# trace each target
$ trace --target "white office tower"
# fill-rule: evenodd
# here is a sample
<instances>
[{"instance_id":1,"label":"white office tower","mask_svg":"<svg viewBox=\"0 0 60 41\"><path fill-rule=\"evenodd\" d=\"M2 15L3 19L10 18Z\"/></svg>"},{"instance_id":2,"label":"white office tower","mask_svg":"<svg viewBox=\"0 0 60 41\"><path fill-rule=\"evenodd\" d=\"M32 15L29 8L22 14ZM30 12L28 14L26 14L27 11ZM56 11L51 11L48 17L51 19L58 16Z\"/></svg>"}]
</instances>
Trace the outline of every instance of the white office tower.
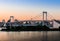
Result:
<instances>
[{"instance_id":1,"label":"white office tower","mask_svg":"<svg viewBox=\"0 0 60 41\"><path fill-rule=\"evenodd\" d=\"M10 16L10 22L14 22L14 16Z\"/></svg>"}]
</instances>

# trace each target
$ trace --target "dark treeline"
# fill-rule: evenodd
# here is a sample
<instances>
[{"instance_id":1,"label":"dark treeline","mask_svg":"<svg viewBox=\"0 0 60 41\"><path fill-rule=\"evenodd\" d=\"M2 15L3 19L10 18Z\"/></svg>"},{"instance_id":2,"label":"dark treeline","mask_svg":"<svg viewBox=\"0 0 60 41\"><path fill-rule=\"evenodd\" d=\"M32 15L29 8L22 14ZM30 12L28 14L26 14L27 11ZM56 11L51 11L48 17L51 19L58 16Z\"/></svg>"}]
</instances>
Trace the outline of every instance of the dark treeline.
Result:
<instances>
[{"instance_id":1,"label":"dark treeline","mask_svg":"<svg viewBox=\"0 0 60 41\"><path fill-rule=\"evenodd\" d=\"M60 31L60 26L59 29L50 29L49 27L45 26L24 26L12 27L7 26L6 28L8 29L2 29L2 31Z\"/></svg>"}]
</instances>

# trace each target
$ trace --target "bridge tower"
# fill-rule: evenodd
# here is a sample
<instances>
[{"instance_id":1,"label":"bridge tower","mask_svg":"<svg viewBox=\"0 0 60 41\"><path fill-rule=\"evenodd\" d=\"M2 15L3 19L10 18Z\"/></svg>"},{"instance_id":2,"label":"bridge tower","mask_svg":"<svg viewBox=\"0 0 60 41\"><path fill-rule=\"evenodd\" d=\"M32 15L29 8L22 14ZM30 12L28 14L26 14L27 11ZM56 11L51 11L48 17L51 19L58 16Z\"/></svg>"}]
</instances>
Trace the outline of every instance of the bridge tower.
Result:
<instances>
[{"instance_id":1,"label":"bridge tower","mask_svg":"<svg viewBox=\"0 0 60 41\"><path fill-rule=\"evenodd\" d=\"M45 11L43 11L43 21L46 20L47 22L47 12ZM46 16L46 17L45 18L45 16Z\"/></svg>"},{"instance_id":2,"label":"bridge tower","mask_svg":"<svg viewBox=\"0 0 60 41\"><path fill-rule=\"evenodd\" d=\"M42 18L43 22L43 27L45 24L46 26L45 21L47 22L47 11L43 11L43 20Z\"/></svg>"},{"instance_id":3,"label":"bridge tower","mask_svg":"<svg viewBox=\"0 0 60 41\"><path fill-rule=\"evenodd\" d=\"M14 16L10 16L10 22L14 22Z\"/></svg>"}]
</instances>

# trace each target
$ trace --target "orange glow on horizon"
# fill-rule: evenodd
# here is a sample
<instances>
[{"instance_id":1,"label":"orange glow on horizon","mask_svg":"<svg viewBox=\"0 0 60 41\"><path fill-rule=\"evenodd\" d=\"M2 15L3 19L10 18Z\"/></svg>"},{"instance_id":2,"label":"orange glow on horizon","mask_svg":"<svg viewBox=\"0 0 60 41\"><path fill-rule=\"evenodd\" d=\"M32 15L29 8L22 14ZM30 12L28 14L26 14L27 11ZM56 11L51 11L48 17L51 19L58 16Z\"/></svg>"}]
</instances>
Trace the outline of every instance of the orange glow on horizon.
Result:
<instances>
[{"instance_id":1,"label":"orange glow on horizon","mask_svg":"<svg viewBox=\"0 0 60 41\"><path fill-rule=\"evenodd\" d=\"M0 12L0 23L4 18L6 22L7 21L8 21L10 17L10 16L14 16L15 19L20 20L31 20L32 17L34 21L35 20L42 20L42 15L41 13L40 18L36 17L38 18L33 18L41 12L39 12L35 11L37 12L33 11L27 11L17 12L13 11L15 12L11 11L6 12L8 11L5 12L5 11L2 12ZM50 12L53 14L51 14L55 19L60 20L60 13L59 15L60 12L57 13L59 14L55 14L58 12ZM52 19L50 18L49 17L48 15L48 18L49 19ZM47 10L47 12L48 12L48 11Z\"/></svg>"}]
</instances>

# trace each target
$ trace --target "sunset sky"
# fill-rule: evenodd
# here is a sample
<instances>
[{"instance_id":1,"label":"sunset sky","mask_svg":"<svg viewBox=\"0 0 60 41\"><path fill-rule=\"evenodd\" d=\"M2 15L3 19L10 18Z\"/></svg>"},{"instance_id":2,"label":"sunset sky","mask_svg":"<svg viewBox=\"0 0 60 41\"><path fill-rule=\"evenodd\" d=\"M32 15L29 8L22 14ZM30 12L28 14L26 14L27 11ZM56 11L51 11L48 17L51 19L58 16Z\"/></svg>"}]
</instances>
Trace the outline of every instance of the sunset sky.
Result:
<instances>
[{"instance_id":1,"label":"sunset sky","mask_svg":"<svg viewBox=\"0 0 60 41\"><path fill-rule=\"evenodd\" d=\"M42 17L42 13L43 11L47 11L48 13L48 17L50 15L51 15L56 19L60 20L60 0L0 0L0 20L1 22L3 18L4 19L7 21L8 20L10 16L14 16L16 18L14 19L23 20L29 20L31 18L35 17L36 15L40 15L40 19ZM50 16L50 17L51 17L52 16Z\"/></svg>"}]
</instances>

